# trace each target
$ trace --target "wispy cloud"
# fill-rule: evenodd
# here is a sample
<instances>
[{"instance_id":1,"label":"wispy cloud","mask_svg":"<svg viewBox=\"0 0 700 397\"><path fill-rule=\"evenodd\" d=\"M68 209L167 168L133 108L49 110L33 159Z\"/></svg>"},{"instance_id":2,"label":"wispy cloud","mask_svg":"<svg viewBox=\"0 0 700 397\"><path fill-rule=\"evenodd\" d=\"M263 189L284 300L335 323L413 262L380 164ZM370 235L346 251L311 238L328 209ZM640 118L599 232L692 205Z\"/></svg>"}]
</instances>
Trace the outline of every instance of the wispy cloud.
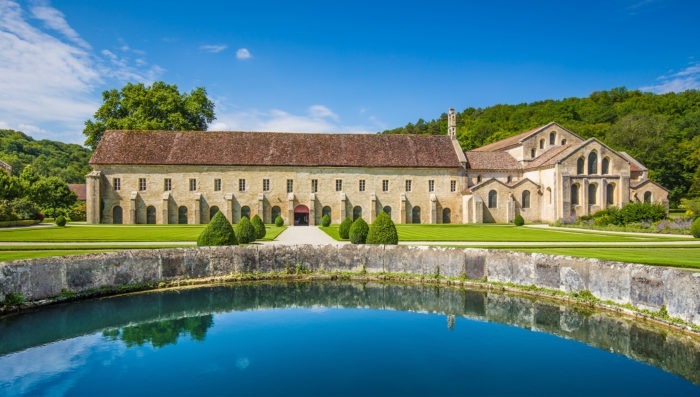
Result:
<instances>
[{"instance_id":1,"label":"wispy cloud","mask_svg":"<svg viewBox=\"0 0 700 397\"><path fill-rule=\"evenodd\" d=\"M74 43L85 49L90 49L91 47L86 41L82 39L78 33L68 24L63 13L56 9L45 5L40 6L35 6L30 9L34 18L41 20L46 27L59 33Z\"/></svg>"},{"instance_id":2,"label":"wispy cloud","mask_svg":"<svg viewBox=\"0 0 700 397\"><path fill-rule=\"evenodd\" d=\"M638 0L626 7L626 12L627 10L628 15L636 15L639 11L652 4L656 2L656 0Z\"/></svg>"},{"instance_id":3,"label":"wispy cloud","mask_svg":"<svg viewBox=\"0 0 700 397\"><path fill-rule=\"evenodd\" d=\"M248 60L248 59L252 58L252 55L248 49L244 48L239 48L236 52L236 58L240 60Z\"/></svg>"},{"instance_id":4,"label":"wispy cloud","mask_svg":"<svg viewBox=\"0 0 700 397\"><path fill-rule=\"evenodd\" d=\"M661 76L657 78L657 83L649 86L639 88L644 91L649 91L661 94L671 92L681 92L692 89L700 89L700 62L696 62L691 64L684 69L678 72L673 72L669 74Z\"/></svg>"},{"instance_id":5,"label":"wispy cloud","mask_svg":"<svg viewBox=\"0 0 700 397\"><path fill-rule=\"evenodd\" d=\"M199 47L202 50L209 53L218 53L223 51L228 48L228 46L224 44L206 44L208 45L203 45Z\"/></svg>"}]
</instances>

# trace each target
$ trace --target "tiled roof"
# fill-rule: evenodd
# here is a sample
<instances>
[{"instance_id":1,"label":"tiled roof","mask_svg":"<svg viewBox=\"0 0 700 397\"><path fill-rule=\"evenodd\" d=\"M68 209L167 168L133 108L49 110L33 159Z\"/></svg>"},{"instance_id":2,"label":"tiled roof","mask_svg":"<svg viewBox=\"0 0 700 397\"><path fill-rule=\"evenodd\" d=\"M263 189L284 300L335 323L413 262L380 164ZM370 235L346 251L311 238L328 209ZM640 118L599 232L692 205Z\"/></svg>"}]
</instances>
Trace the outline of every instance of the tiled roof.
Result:
<instances>
[{"instance_id":1,"label":"tiled roof","mask_svg":"<svg viewBox=\"0 0 700 397\"><path fill-rule=\"evenodd\" d=\"M179 165L255 165L310 166L373 167L414 167L449 168L461 166L449 136L346 134L323 134L201 131L106 131L90 160L90 164Z\"/></svg>"},{"instance_id":2,"label":"tiled roof","mask_svg":"<svg viewBox=\"0 0 700 397\"><path fill-rule=\"evenodd\" d=\"M68 184L69 189L76 194L78 202L79 201L86 201L86 184Z\"/></svg>"},{"instance_id":3,"label":"tiled roof","mask_svg":"<svg viewBox=\"0 0 700 397\"><path fill-rule=\"evenodd\" d=\"M540 126L533 129L504 139L478 148L474 149L474 151L496 151L507 148L511 146L517 145L521 140L545 128L554 123L550 123L544 126Z\"/></svg>"},{"instance_id":4,"label":"tiled roof","mask_svg":"<svg viewBox=\"0 0 700 397\"><path fill-rule=\"evenodd\" d=\"M572 145L565 145L561 146L556 146L552 147L534 160L528 163L525 168L530 169L549 166L553 165L560 159L559 155L566 152L574 146Z\"/></svg>"},{"instance_id":5,"label":"tiled roof","mask_svg":"<svg viewBox=\"0 0 700 397\"><path fill-rule=\"evenodd\" d=\"M630 163L630 171L633 172L640 172L645 171L648 169L642 165L639 161L635 159L625 152L621 152L616 152L619 154L624 158Z\"/></svg>"},{"instance_id":6,"label":"tiled roof","mask_svg":"<svg viewBox=\"0 0 700 397\"><path fill-rule=\"evenodd\" d=\"M467 160L467 169L488 170L517 170L522 169L520 165L511 155L506 152L491 152L469 151L465 153Z\"/></svg>"}]
</instances>

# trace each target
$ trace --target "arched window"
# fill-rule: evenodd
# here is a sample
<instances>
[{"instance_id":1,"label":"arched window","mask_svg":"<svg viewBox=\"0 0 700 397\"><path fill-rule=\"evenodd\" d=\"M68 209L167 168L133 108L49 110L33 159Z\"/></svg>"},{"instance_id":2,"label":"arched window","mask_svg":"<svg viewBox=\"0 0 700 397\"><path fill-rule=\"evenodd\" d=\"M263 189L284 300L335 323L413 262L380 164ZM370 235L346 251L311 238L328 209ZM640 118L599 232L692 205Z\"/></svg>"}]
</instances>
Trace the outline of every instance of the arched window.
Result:
<instances>
[{"instance_id":1,"label":"arched window","mask_svg":"<svg viewBox=\"0 0 700 397\"><path fill-rule=\"evenodd\" d=\"M555 132L551 132L549 135L549 144L551 145L555 145L556 141L556 134Z\"/></svg>"},{"instance_id":2,"label":"arched window","mask_svg":"<svg viewBox=\"0 0 700 397\"><path fill-rule=\"evenodd\" d=\"M216 206L211 206L209 212L209 218L210 220L220 211L218 207Z\"/></svg>"},{"instance_id":3,"label":"arched window","mask_svg":"<svg viewBox=\"0 0 700 397\"><path fill-rule=\"evenodd\" d=\"M580 175L584 173L584 167L585 161L583 157L579 157L577 161L577 174Z\"/></svg>"},{"instance_id":4,"label":"arched window","mask_svg":"<svg viewBox=\"0 0 700 397\"><path fill-rule=\"evenodd\" d=\"M477 177L477 183L481 183L482 179L482 177L483 176L479 175Z\"/></svg>"},{"instance_id":5,"label":"arched window","mask_svg":"<svg viewBox=\"0 0 700 397\"><path fill-rule=\"evenodd\" d=\"M419 206L414 206L412 209L412 223L416 224L420 224L421 222L421 210Z\"/></svg>"},{"instance_id":6,"label":"arched window","mask_svg":"<svg viewBox=\"0 0 700 397\"><path fill-rule=\"evenodd\" d=\"M536 154L536 149L532 148L534 149L531 149L531 158L535 158Z\"/></svg>"},{"instance_id":7,"label":"arched window","mask_svg":"<svg viewBox=\"0 0 700 397\"><path fill-rule=\"evenodd\" d=\"M588 159L588 173L589 175L593 175L598 173L597 158L597 153L594 151L589 154Z\"/></svg>"},{"instance_id":8,"label":"arched window","mask_svg":"<svg viewBox=\"0 0 700 397\"><path fill-rule=\"evenodd\" d=\"M156 224L156 208L153 206L148 206L146 210L146 218L147 224Z\"/></svg>"},{"instance_id":9,"label":"arched window","mask_svg":"<svg viewBox=\"0 0 700 397\"><path fill-rule=\"evenodd\" d=\"M645 192L643 197L644 203L651 203L652 201L652 194L650 191L646 191L648 192Z\"/></svg>"},{"instance_id":10,"label":"arched window","mask_svg":"<svg viewBox=\"0 0 700 397\"><path fill-rule=\"evenodd\" d=\"M382 210L384 211L382 212L384 212L391 217L391 213L392 209L390 206L384 206Z\"/></svg>"},{"instance_id":11,"label":"arched window","mask_svg":"<svg viewBox=\"0 0 700 397\"><path fill-rule=\"evenodd\" d=\"M362 216L362 207L358 206L355 206L353 209L353 221Z\"/></svg>"},{"instance_id":12,"label":"arched window","mask_svg":"<svg viewBox=\"0 0 700 397\"><path fill-rule=\"evenodd\" d=\"M522 192L521 208L530 208L530 191L528 190L526 190Z\"/></svg>"},{"instance_id":13,"label":"arched window","mask_svg":"<svg viewBox=\"0 0 700 397\"><path fill-rule=\"evenodd\" d=\"M615 185L613 184L607 184L606 189L606 203L609 205L614 205Z\"/></svg>"},{"instance_id":14,"label":"arched window","mask_svg":"<svg viewBox=\"0 0 700 397\"><path fill-rule=\"evenodd\" d=\"M330 206L324 206L322 209L322 216L328 215L332 220L332 211Z\"/></svg>"},{"instance_id":15,"label":"arched window","mask_svg":"<svg viewBox=\"0 0 700 397\"><path fill-rule=\"evenodd\" d=\"M580 201L580 188L579 184L573 184L571 187L571 204L574 205L579 205Z\"/></svg>"},{"instance_id":16,"label":"arched window","mask_svg":"<svg viewBox=\"0 0 700 397\"><path fill-rule=\"evenodd\" d=\"M564 145L566 145L567 141L566 139L562 139L561 142L562 147Z\"/></svg>"},{"instance_id":17,"label":"arched window","mask_svg":"<svg viewBox=\"0 0 700 397\"><path fill-rule=\"evenodd\" d=\"M281 210L279 206L273 206L271 209L271 219L273 224L277 217L281 216Z\"/></svg>"},{"instance_id":18,"label":"arched window","mask_svg":"<svg viewBox=\"0 0 700 397\"><path fill-rule=\"evenodd\" d=\"M539 147L540 149L544 149L545 143L545 139L541 139L539 142Z\"/></svg>"},{"instance_id":19,"label":"arched window","mask_svg":"<svg viewBox=\"0 0 700 397\"><path fill-rule=\"evenodd\" d=\"M488 208L497 208L498 201L497 192L494 190L490 190L488 196Z\"/></svg>"},{"instance_id":20,"label":"arched window","mask_svg":"<svg viewBox=\"0 0 700 397\"><path fill-rule=\"evenodd\" d=\"M552 205L552 191L550 187L548 187L546 188L548 204Z\"/></svg>"},{"instance_id":21,"label":"arched window","mask_svg":"<svg viewBox=\"0 0 700 397\"><path fill-rule=\"evenodd\" d=\"M589 184L588 187L588 203L589 205L593 205L597 204L597 191L598 185L596 184Z\"/></svg>"},{"instance_id":22,"label":"arched window","mask_svg":"<svg viewBox=\"0 0 700 397\"><path fill-rule=\"evenodd\" d=\"M609 173L609 169L610 159L607 157L606 157L602 160L601 169L601 173L602 175L606 175Z\"/></svg>"},{"instance_id":23,"label":"arched window","mask_svg":"<svg viewBox=\"0 0 700 397\"><path fill-rule=\"evenodd\" d=\"M507 183L511 183L512 181L512 176L507 176Z\"/></svg>"},{"instance_id":24,"label":"arched window","mask_svg":"<svg viewBox=\"0 0 700 397\"><path fill-rule=\"evenodd\" d=\"M116 205L113 209L113 224L122 224L123 222L123 214L122 207Z\"/></svg>"},{"instance_id":25,"label":"arched window","mask_svg":"<svg viewBox=\"0 0 700 397\"><path fill-rule=\"evenodd\" d=\"M442 223L445 224L450 224L451 222L451 210L448 208L444 208L442 212Z\"/></svg>"},{"instance_id":26,"label":"arched window","mask_svg":"<svg viewBox=\"0 0 700 397\"><path fill-rule=\"evenodd\" d=\"M181 224L188 224L188 210L186 206L180 206L178 209L178 223Z\"/></svg>"}]
</instances>

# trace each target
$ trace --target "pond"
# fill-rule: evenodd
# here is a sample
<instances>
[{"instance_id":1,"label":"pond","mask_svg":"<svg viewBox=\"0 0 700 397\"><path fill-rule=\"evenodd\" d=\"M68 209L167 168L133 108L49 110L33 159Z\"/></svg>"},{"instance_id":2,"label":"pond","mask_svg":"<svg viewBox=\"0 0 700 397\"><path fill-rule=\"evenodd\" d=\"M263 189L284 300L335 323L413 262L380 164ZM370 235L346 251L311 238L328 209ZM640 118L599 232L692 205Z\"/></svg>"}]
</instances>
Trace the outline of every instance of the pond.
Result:
<instances>
[{"instance_id":1,"label":"pond","mask_svg":"<svg viewBox=\"0 0 700 397\"><path fill-rule=\"evenodd\" d=\"M504 294L426 285L324 282L271 282L225 285L142 293L56 305L0 319L0 396L44 395L99 396L146 395L471 395L613 395L617 396L700 395L700 342L697 337L661 330L607 313Z\"/></svg>"}]
</instances>

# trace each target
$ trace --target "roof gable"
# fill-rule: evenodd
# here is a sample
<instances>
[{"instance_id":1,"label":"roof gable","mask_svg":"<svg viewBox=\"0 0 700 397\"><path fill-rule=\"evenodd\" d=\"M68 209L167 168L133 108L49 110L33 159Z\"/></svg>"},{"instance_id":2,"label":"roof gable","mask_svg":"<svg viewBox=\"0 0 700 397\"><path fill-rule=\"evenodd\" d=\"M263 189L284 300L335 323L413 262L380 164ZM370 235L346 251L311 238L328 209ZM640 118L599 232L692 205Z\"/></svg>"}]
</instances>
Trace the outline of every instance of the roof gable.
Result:
<instances>
[{"instance_id":1,"label":"roof gable","mask_svg":"<svg viewBox=\"0 0 700 397\"><path fill-rule=\"evenodd\" d=\"M556 126L582 141L585 140L575 133L567 129L555 122L550 122L550 123L510 137L475 149L472 151L498 151L507 149L518 145L531 137L552 126Z\"/></svg>"},{"instance_id":2,"label":"roof gable","mask_svg":"<svg viewBox=\"0 0 700 397\"><path fill-rule=\"evenodd\" d=\"M612 153L624 160L624 161L629 162L629 160L627 157L623 156L618 152L606 145L602 142L596 138L590 138L579 145L574 147L572 150L567 153L564 153L561 157L555 158L556 163L559 163L567 159L581 150L592 143L597 143L607 149Z\"/></svg>"}]
</instances>

